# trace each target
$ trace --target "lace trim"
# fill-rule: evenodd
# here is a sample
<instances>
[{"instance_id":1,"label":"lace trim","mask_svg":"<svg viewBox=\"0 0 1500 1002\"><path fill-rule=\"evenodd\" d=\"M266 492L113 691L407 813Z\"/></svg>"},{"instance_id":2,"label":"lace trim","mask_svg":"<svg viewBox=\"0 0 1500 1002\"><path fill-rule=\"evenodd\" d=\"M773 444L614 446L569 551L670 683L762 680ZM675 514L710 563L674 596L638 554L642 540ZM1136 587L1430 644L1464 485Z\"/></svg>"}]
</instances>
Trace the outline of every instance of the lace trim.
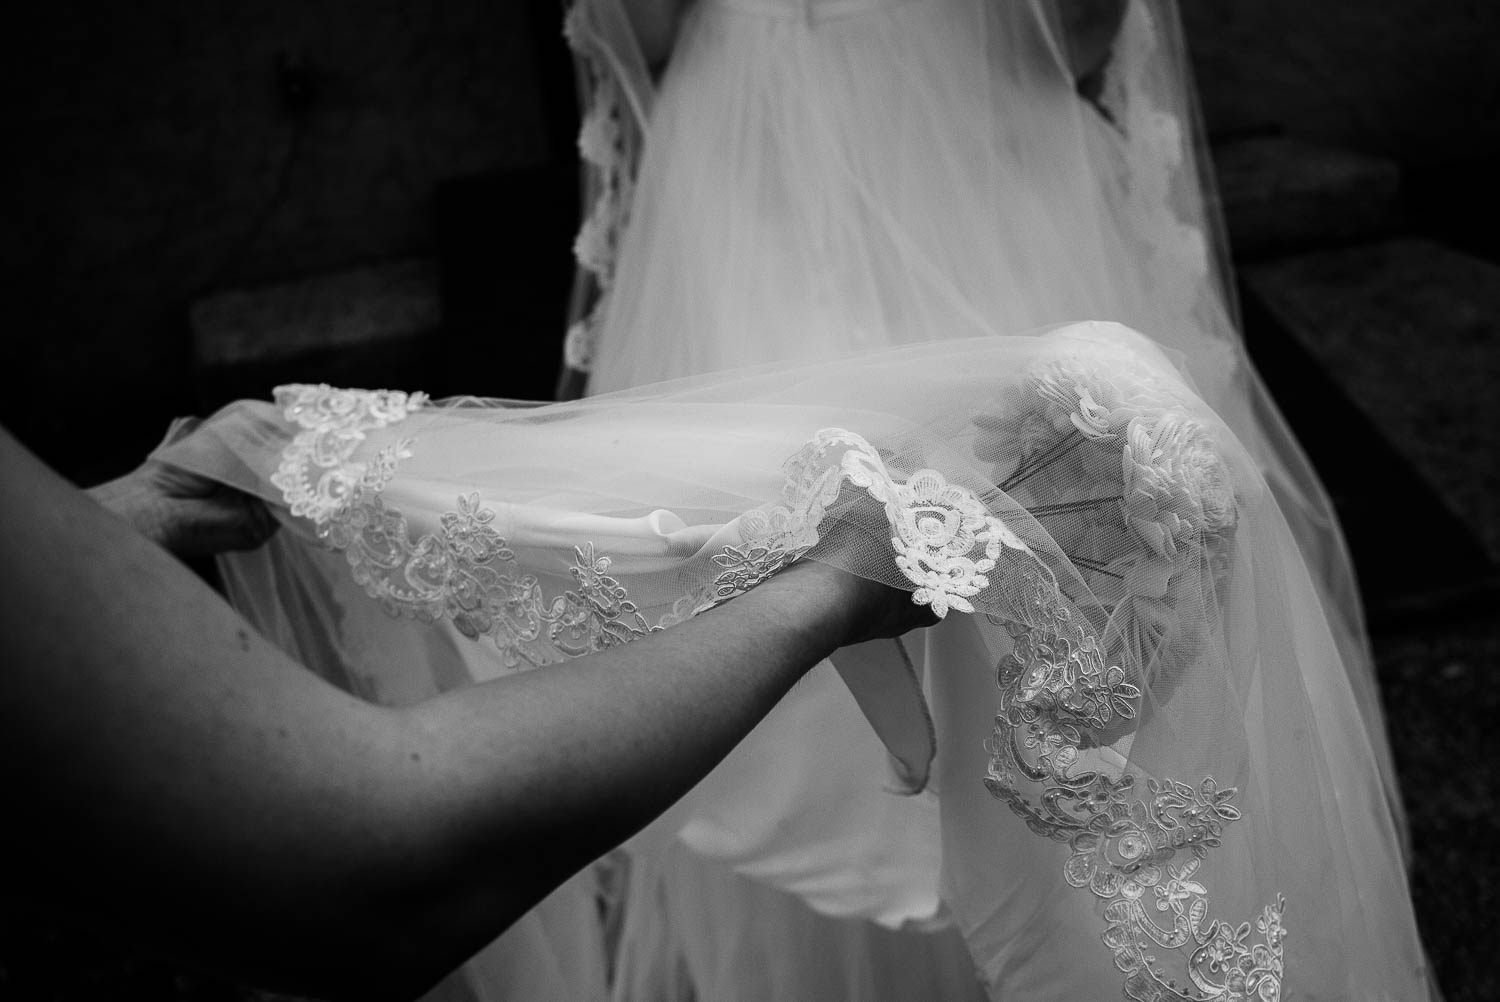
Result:
<instances>
[{"instance_id":1,"label":"lace trim","mask_svg":"<svg viewBox=\"0 0 1500 1002\"><path fill-rule=\"evenodd\" d=\"M641 614L618 580L609 574L610 558L596 553L591 542L578 547L569 571L577 586L553 597L545 594L536 576L515 571L513 552L492 525L496 513L482 505L477 492L458 498L456 508L441 515L438 531L413 537L404 514L385 503L382 493L401 459L409 457L411 441L403 439L380 450L368 464L352 458L370 431L393 425L427 404L425 395L383 391L341 390L324 385L279 387L274 395L287 420L302 428L286 448L271 482L280 488L293 514L311 519L324 543L346 555L355 581L390 614L430 621L448 617L467 638L492 637L508 667L546 664L615 646L684 618L680 607L653 625Z\"/></svg>"},{"instance_id":2,"label":"lace trim","mask_svg":"<svg viewBox=\"0 0 1500 1002\"><path fill-rule=\"evenodd\" d=\"M890 540L898 568L916 587L912 599L944 617L949 609L973 612L969 598L986 588L1002 546L1028 553L1026 546L969 491L932 470L920 470L904 481L893 478L876 450L860 436L842 429L823 429L787 462L781 504L745 513L739 524L741 543L725 545L710 559L717 571L698 595L684 596L664 618L654 624L643 615L590 542L578 547L570 572L578 586L552 598L545 595L536 576L518 572L508 542L492 527L495 515L474 492L459 498L455 509L441 514L438 531L413 537L404 514L386 503L382 491L412 447L408 438L381 449L368 464L352 459L369 431L390 426L426 404L426 396L296 385L277 388L276 399L288 420L302 428L287 447L272 479L295 514L312 519L319 537L346 556L356 581L390 613L431 621L448 617L465 637L491 636L510 666L548 663L605 649L663 628L750 589L806 553L818 540L817 528L847 479L881 503L894 533Z\"/></svg>"},{"instance_id":3,"label":"lace trim","mask_svg":"<svg viewBox=\"0 0 1500 1002\"><path fill-rule=\"evenodd\" d=\"M1106 925L1102 938L1125 977L1124 997L1143 1002L1235 1002L1252 999L1278 1002L1284 977L1284 899L1281 895L1254 920L1259 942L1250 942L1251 924L1209 919L1209 889L1199 875L1211 847L1220 846L1224 827L1242 816L1232 802L1236 788L1220 789L1212 777L1204 777L1196 788L1170 779L1148 779L1145 797L1136 796L1136 777L1083 768L1084 732L1056 709L1067 702L1061 673L1039 689L1024 655L1008 655L1000 664L1001 711L997 716L985 786L1023 819L1035 834L1067 844L1072 851L1062 872L1069 885L1090 891L1099 902ZM1174 978L1152 949L1173 951ZM1027 795L1022 784L1041 786L1040 794Z\"/></svg>"},{"instance_id":4,"label":"lace trim","mask_svg":"<svg viewBox=\"0 0 1500 1002\"><path fill-rule=\"evenodd\" d=\"M664 628L752 588L817 545L820 524L848 481L882 504L898 569L915 585L912 599L944 617L949 609L970 612L1005 550L1026 558L1007 562L1006 615L1015 644L998 665L999 702L984 785L1039 835L1069 845L1063 878L1096 896L1127 999L1184 1002L1278 1001L1284 974L1284 899L1279 896L1251 924L1209 919L1208 887L1199 872L1228 825L1240 818L1235 791L1206 776L1195 785L1147 777L1143 797L1135 775L1088 767L1090 751L1138 716L1140 680L1107 656L1088 623L1062 595L1050 570L973 492L926 468L898 480L872 445L847 429L822 429L788 461L780 502L745 514L738 523L740 539L712 556L713 580L696 595L684 596L655 624L642 613L591 543L577 547L570 571L576 586L549 598L534 575L522 573L476 492L462 497L434 531L413 539L403 513L386 504L381 493L412 443L400 440L362 464L352 458L368 431L392 425L426 404L424 396L294 385L277 389L276 399L298 431L273 478L296 513L314 520L319 536L348 558L355 580L390 613L431 621L447 617L467 637L491 636L510 667L544 664L605 649ZM1080 366L1063 354L1033 368L1033 384L1052 427L1121 445L1120 508L1162 532L1134 530L1170 578L1234 523L1235 505L1206 429L1192 424L1162 387L1120 382L1120 367ZM1141 515L1130 497L1143 492L1158 506ZM1153 950L1170 951L1176 979Z\"/></svg>"},{"instance_id":5,"label":"lace trim","mask_svg":"<svg viewBox=\"0 0 1500 1002\"><path fill-rule=\"evenodd\" d=\"M744 516L740 528L748 548L723 555L733 561L755 553L754 572L748 574L736 564L737 581L759 580L807 552L818 540L817 527L847 480L881 503L894 534L890 539L897 567L915 587L912 602L929 606L940 619L951 609L972 613L975 607L968 600L989 586L988 572L994 569L1003 546L1027 554L1029 548L967 488L949 483L939 471L920 469L903 481L892 476L876 449L858 435L840 428L822 429L787 463L782 503ZM837 466L828 462L829 453L843 449Z\"/></svg>"},{"instance_id":6,"label":"lace trim","mask_svg":"<svg viewBox=\"0 0 1500 1002\"><path fill-rule=\"evenodd\" d=\"M634 191L638 138L622 88L605 54L595 43L588 28L583 4L575 1L564 19L564 35L580 65L586 106L577 142L580 156L588 172L591 203L587 207L572 249L580 268L592 277L598 293L583 315L570 325L564 340L564 362L571 369L590 372L595 357L598 332L605 310Z\"/></svg>"},{"instance_id":7,"label":"lace trim","mask_svg":"<svg viewBox=\"0 0 1500 1002\"><path fill-rule=\"evenodd\" d=\"M1021 570L1021 599L1009 613L1014 648L998 664L999 708L990 740L986 787L1040 836L1068 844L1071 851L1062 871L1068 884L1094 894L1106 925L1101 937L1124 975L1124 998L1146 1002L1278 1002L1284 975L1284 897L1265 907L1253 924L1259 940L1251 943L1251 924L1209 919L1209 890L1200 872L1227 825L1239 819L1235 788L1222 788L1208 775L1193 786L1170 779L1147 778L1143 797L1135 775L1098 764L1089 756L1135 720L1142 695L1139 677L1108 657L1086 620L1064 600L1051 573L1039 564ZM1030 443L1006 483L1020 483L1059 461L1083 441L1118 443L1121 461L1111 481L1086 482L1090 501L1034 507L1033 515L1079 511L1079 505L1113 510L1141 554L1107 563L1072 558L1081 569L1122 579L1115 592L1121 602L1143 597L1173 605L1189 601L1186 591L1202 583L1188 569L1206 560L1213 573L1228 573L1222 543L1238 521L1237 503L1211 432L1186 414L1188 395L1120 345L1098 345L1085 352L1067 346L1035 362L1028 376L1042 408L981 418L981 426ZM1088 471L1068 469L1067 482L1088 481ZM1179 637L1182 657L1194 640Z\"/></svg>"},{"instance_id":8,"label":"lace trim","mask_svg":"<svg viewBox=\"0 0 1500 1002\"><path fill-rule=\"evenodd\" d=\"M398 459L404 457L406 442L382 450L370 464L351 460L367 433L401 421L428 403L427 395L388 391L343 390L320 384L283 386L275 389L274 400L288 421L302 429L284 450L278 469L269 480L282 491L293 515L309 518L320 527L349 504L360 491L377 490L392 477Z\"/></svg>"},{"instance_id":9,"label":"lace trim","mask_svg":"<svg viewBox=\"0 0 1500 1002\"><path fill-rule=\"evenodd\" d=\"M429 621L450 618L457 630L470 639L490 637L511 669L524 663L539 666L604 650L664 627L649 622L629 599L625 587L609 574L610 558L596 553L591 542L578 546L569 571L577 587L548 597L535 575L514 572L514 555L502 537L488 525L495 512L481 505L476 492L458 499L458 509L442 514L439 531L412 538L403 514L387 505L376 489L356 498L324 536L332 547L344 551L356 581L391 614Z\"/></svg>"}]
</instances>

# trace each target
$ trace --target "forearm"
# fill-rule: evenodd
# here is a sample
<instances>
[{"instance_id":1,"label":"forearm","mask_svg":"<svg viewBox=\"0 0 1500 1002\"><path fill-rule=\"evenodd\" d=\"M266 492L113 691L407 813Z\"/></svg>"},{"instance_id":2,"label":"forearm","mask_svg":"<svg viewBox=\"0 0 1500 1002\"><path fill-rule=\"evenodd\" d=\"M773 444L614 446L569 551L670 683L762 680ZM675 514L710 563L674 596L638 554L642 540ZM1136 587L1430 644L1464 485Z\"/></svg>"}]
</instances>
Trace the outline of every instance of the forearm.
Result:
<instances>
[{"instance_id":1,"label":"forearm","mask_svg":"<svg viewBox=\"0 0 1500 1002\"><path fill-rule=\"evenodd\" d=\"M818 567L800 568L667 633L565 665L499 680L403 712L368 706L328 686L281 655L183 567L66 485L0 431L5 476L0 484L1 554L12 582L0 619L10 651L0 679L0 726L7 794L26 826L4 826L7 857L28 861L13 883L51 897L71 892L86 908L115 909L181 956L307 990L371 992L370 984L398 993L439 974L497 933L568 874L630 833L688 789L739 740L801 674L855 630L849 606L871 587ZM154 902L147 915L130 903Z\"/></svg>"},{"instance_id":2,"label":"forearm","mask_svg":"<svg viewBox=\"0 0 1500 1002\"><path fill-rule=\"evenodd\" d=\"M388 895L403 856L402 834L381 823L399 808L405 748L397 717L338 692L285 658L177 561L67 485L0 431L0 556L9 578L0 612L7 657L0 675L0 770L11 811L26 824L0 826L0 843L15 867L7 879L14 891L45 896L154 941L181 958L248 976L317 983L370 937L364 919Z\"/></svg>"},{"instance_id":3,"label":"forearm","mask_svg":"<svg viewBox=\"0 0 1500 1002\"><path fill-rule=\"evenodd\" d=\"M448 876L437 881L444 891L431 910L433 923L462 922L501 887L530 903L574 871L630 836L683 795L741 740L809 667L832 652L849 632L843 607L849 593L825 567L795 568L727 604L661 634L578 661L447 695L413 709L412 716L423 734L432 777L422 802L428 817L448 820L429 829L438 840L429 854ZM474 879L477 874L501 874L519 854L529 865L509 873L510 885Z\"/></svg>"}]
</instances>

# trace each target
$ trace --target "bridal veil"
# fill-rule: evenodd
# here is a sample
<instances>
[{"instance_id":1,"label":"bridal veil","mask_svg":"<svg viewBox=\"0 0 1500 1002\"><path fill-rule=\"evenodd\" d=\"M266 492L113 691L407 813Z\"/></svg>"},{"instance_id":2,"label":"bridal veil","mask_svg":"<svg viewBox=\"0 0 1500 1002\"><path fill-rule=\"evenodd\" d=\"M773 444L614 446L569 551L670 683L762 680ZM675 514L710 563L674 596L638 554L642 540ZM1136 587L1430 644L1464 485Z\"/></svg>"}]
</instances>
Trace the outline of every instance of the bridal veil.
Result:
<instances>
[{"instance_id":1,"label":"bridal veil","mask_svg":"<svg viewBox=\"0 0 1500 1002\"><path fill-rule=\"evenodd\" d=\"M926 785L937 810L926 851L939 861L942 897L986 981L1000 994L1056 998L1420 998L1425 989L1397 834L1355 693L1321 609L1317 586L1253 457L1151 342L1116 324L1079 324L1041 335L938 342L798 366L770 366L540 408L315 387L283 387L275 404L235 404L160 457L265 497L288 523L267 552L229 559L235 598L277 641L356 691L389 703L622 644L736 595L794 559L816 559L904 589L945 618L894 658L844 676L884 744L868 746L889 787L838 793L853 805ZM887 907L883 874L840 868L846 817L814 777L768 772L758 778L778 795L749 813L711 779L678 810L760 825L738 833L767 871L796 858L805 872L778 874L781 887L854 915Z\"/></svg>"},{"instance_id":2,"label":"bridal veil","mask_svg":"<svg viewBox=\"0 0 1500 1002\"><path fill-rule=\"evenodd\" d=\"M648 876L631 889L616 997L766 998L820 990L798 952L841 947L820 920L865 923L836 985L862 999L993 997L1079 999L1421 999L1428 991L1405 882L1400 811L1349 565L1326 499L1245 358L1238 336L1174 9L1165 1L1130 0L1105 72L1082 93L1069 68L1065 5L1034 0L705 0L688 10L666 73L655 82L616 0L580 0L568 18L588 97L581 146L590 168L569 359L599 396L549 407L305 386L226 410L160 457L265 498L286 525L266 551L225 561L234 601L264 630L307 663L371 699L392 703L589 653L665 627L732 597L794 559L817 559L906 590L944 618L920 636L847 650L814 671L717 772L634 843ZM608 972L586 879L579 879L480 957L473 994L599 997ZM882 935L937 936L922 968L885 961Z\"/></svg>"}]
</instances>

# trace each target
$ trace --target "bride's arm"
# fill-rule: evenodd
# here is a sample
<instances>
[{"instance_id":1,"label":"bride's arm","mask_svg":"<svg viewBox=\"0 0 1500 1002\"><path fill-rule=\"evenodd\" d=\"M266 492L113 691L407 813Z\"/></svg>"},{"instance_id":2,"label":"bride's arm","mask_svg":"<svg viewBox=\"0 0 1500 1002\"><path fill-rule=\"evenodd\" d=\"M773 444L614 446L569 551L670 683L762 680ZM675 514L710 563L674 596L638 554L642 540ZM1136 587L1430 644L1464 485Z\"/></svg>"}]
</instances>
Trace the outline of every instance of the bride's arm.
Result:
<instances>
[{"instance_id":1,"label":"bride's arm","mask_svg":"<svg viewBox=\"0 0 1500 1002\"><path fill-rule=\"evenodd\" d=\"M176 561L63 482L0 431L0 555L9 578L0 619L8 653L0 677L0 750L9 823L0 827L8 885L109 917L184 959L318 994L408 997L473 952L570 874L668 806L731 749L804 671L842 642L917 626L920 614L905 595L814 565L797 567L724 606L665 633L545 671L511 677L400 711L367 705L333 688L285 657Z\"/></svg>"}]
</instances>

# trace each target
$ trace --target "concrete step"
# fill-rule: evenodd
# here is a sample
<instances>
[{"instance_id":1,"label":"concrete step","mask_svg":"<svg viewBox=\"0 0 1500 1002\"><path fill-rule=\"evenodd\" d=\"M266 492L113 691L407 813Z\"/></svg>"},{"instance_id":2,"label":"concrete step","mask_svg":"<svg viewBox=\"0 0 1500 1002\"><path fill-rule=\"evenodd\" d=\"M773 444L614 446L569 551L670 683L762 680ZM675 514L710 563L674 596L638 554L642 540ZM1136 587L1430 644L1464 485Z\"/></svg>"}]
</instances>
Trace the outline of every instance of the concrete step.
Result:
<instances>
[{"instance_id":1,"label":"concrete step","mask_svg":"<svg viewBox=\"0 0 1500 1002\"><path fill-rule=\"evenodd\" d=\"M1389 232L1399 219L1400 170L1392 160L1322 146L1281 135L1237 140L1213 146L1212 153L1233 255L1243 261L1274 254L1347 243Z\"/></svg>"},{"instance_id":2,"label":"concrete step","mask_svg":"<svg viewBox=\"0 0 1500 1002\"><path fill-rule=\"evenodd\" d=\"M1260 362L1273 391L1280 385L1283 405L1315 458L1330 476L1330 489L1357 510L1373 536L1361 544L1384 552L1373 559L1399 563L1401 550L1431 550L1429 565L1411 573L1456 578L1486 573L1473 559L1479 555L1491 573L1500 556L1500 395L1500 267L1428 240L1406 238L1300 255L1241 269L1249 318L1260 317L1261 332L1280 330L1295 344L1296 353ZM1335 415L1341 399L1349 402L1379 439L1373 442ZM1318 371L1275 371L1303 363ZM1421 484L1403 483L1411 470ZM1443 581L1427 581L1421 586L1439 588Z\"/></svg>"}]
</instances>

